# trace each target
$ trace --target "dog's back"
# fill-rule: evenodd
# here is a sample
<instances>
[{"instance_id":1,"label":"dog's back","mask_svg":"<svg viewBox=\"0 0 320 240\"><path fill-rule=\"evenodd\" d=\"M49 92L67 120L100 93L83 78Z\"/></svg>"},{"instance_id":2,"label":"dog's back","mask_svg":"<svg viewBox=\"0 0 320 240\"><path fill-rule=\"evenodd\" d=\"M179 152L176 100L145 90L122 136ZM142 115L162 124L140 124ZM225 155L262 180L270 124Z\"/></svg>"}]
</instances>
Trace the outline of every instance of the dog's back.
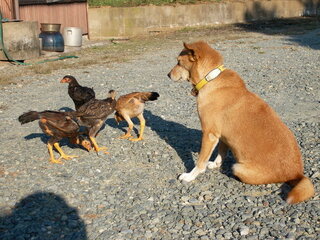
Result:
<instances>
[{"instance_id":1,"label":"dog's back","mask_svg":"<svg viewBox=\"0 0 320 240\"><path fill-rule=\"evenodd\" d=\"M220 83L215 83L219 88L212 87L209 95L212 96L209 101L217 105L221 102L221 108L217 111L212 111L209 115L218 116L222 119L217 121L222 123L221 130L221 139L229 146L237 160L237 164L233 167L234 174L243 182L251 184L263 184L287 182L296 186L297 190L294 188L288 196L287 201L291 203L299 202L307 199L314 195L314 189L310 180L303 175L303 163L298 144L293 134L270 106L259 97L246 89L245 84L241 85L242 80L236 73L231 70L227 70L225 74L233 77L224 82L223 72L221 75ZM216 121L211 121L214 126Z\"/></svg>"}]
</instances>

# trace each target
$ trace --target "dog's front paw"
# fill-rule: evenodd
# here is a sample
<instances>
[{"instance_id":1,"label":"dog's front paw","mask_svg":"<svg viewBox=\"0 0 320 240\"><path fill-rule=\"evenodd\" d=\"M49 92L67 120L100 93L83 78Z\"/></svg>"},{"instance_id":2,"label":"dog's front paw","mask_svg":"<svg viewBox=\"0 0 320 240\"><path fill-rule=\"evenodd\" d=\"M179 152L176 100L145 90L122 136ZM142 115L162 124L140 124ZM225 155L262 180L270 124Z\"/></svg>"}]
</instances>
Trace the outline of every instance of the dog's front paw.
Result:
<instances>
[{"instance_id":1,"label":"dog's front paw","mask_svg":"<svg viewBox=\"0 0 320 240\"><path fill-rule=\"evenodd\" d=\"M180 175L179 178L180 181L190 182L194 180L196 178L193 174L189 173L184 173Z\"/></svg>"}]
</instances>

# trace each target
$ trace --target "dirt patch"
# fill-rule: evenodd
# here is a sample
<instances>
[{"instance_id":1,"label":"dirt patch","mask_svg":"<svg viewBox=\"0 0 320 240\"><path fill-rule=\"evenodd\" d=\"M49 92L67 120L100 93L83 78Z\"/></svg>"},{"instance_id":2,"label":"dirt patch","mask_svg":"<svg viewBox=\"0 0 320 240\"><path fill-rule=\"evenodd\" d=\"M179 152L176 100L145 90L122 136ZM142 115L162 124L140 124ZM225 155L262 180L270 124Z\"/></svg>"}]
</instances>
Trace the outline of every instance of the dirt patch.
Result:
<instances>
[{"instance_id":1,"label":"dirt patch","mask_svg":"<svg viewBox=\"0 0 320 240\"><path fill-rule=\"evenodd\" d=\"M165 45L170 45L185 41L190 42L198 40L203 40L209 43L250 37L254 34L261 33L268 35L293 35L302 34L308 31L318 28L320 24L317 18L297 18L269 21L262 21L243 24L221 25L197 28L185 28L181 30L172 32L157 33L149 36L134 37L126 41L119 41L115 40L105 41L77 51L62 54L61 56L72 55L78 56L79 58L68 59L27 66L17 65L6 62L0 62L0 69L2 73L0 77L0 88L6 85L18 83L24 76L28 75L49 74L58 69L71 69L86 66L100 64L108 66L107 64L127 61L139 55L148 51L156 51L156 49ZM29 63L34 63L45 60L41 58L26 62ZM55 59L57 56L53 56Z\"/></svg>"}]
</instances>

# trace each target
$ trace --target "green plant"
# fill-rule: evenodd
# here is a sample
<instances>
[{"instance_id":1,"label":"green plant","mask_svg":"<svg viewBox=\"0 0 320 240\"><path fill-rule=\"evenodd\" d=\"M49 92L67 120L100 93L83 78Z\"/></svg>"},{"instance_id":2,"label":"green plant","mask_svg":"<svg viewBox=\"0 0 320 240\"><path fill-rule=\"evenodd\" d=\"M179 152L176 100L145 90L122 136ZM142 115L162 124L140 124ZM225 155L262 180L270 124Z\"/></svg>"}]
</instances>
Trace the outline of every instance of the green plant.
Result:
<instances>
[{"instance_id":1,"label":"green plant","mask_svg":"<svg viewBox=\"0 0 320 240\"><path fill-rule=\"evenodd\" d=\"M95 7L98 6L102 6L123 7L132 7L136 6L153 5L160 5L181 4L192 4L204 2L218 2L222 0L88 0L89 6Z\"/></svg>"}]
</instances>

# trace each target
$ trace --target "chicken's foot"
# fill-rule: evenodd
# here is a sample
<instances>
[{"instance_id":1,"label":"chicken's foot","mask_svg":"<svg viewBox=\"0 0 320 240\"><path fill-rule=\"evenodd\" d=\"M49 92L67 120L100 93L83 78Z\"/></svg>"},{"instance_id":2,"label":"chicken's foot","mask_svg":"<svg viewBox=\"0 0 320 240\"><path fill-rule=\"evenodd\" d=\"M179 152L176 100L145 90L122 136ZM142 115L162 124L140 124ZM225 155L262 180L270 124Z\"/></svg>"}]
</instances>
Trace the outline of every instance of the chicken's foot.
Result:
<instances>
[{"instance_id":1,"label":"chicken's foot","mask_svg":"<svg viewBox=\"0 0 320 240\"><path fill-rule=\"evenodd\" d=\"M139 141L143 140L143 135L145 127L145 120L142 114L141 114L137 116L140 122L140 130L139 137L137 138L132 138L128 140L132 141Z\"/></svg>"},{"instance_id":2,"label":"chicken's foot","mask_svg":"<svg viewBox=\"0 0 320 240\"><path fill-rule=\"evenodd\" d=\"M90 137L89 135L89 138L91 141L96 152L103 151L104 151L105 154L109 154L110 153L104 150L107 150L107 147L99 147L94 137Z\"/></svg>"},{"instance_id":3,"label":"chicken's foot","mask_svg":"<svg viewBox=\"0 0 320 240\"><path fill-rule=\"evenodd\" d=\"M60 159L71 160L72 158L76 158L80 156L73 155L69 155L65 154L59 145L60 144L56 142L55 144L54 142L54 147L57 149L60 154L59 161Z\"/></svg>"},{"instance_id":4,"label":"chicken's foot","mask_svg":"<svg viewBox=\"0 0 320 240\"><path fill-rule=\"evenodd\" d=\"M131 137L133 137L130 132L130 130L128 130L127 133L119 137L119 139L127 139Z\"/></svg>"},{"instance_id":5,"label":"chicken's foot","mask_svg":"<svg viewBox=\"0 0 320 240\"><path fill-rule=\"evenodd\" d=\"M131 119L129 123L129 121L127 121L129 125L128 129L126 133L126 134L123 135L118 138L120 139L127 139L133 137L131 134L131 132L133 128L133 122L132 124Z\"/></svg>"},{"instance_id":6,"label":"chicken's foot","mask_svg":"<svg viewBox=\"0 0 320 240\"><path fill-rule=\"evenodd\" d=\"M54 158L53 149L53 145L50 143L47 144L47 145L50 157L50 162L53 163L59 164L63 164L62 160L61 162L60 159L56 159Z\"/></svg>"}]
</instances>

